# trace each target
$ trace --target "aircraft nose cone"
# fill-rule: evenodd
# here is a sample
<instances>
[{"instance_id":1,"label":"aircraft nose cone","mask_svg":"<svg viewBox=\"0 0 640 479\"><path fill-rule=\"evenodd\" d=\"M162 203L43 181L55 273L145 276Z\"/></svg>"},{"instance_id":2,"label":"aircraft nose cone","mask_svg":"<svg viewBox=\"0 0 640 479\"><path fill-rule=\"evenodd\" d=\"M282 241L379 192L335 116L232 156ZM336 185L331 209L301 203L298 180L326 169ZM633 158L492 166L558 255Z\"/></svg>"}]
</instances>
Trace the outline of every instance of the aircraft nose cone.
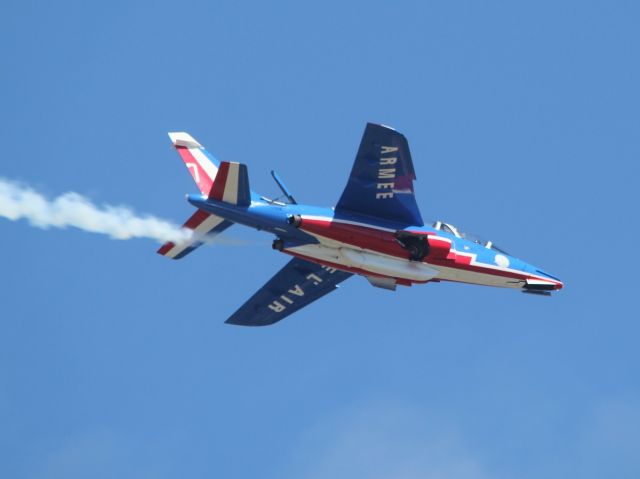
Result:
<instances>
[{"instance_id":1,"label":"aircraft nose cone","mask_svg":"<svg viewBox=\"0 0 640 479\"><path fill-rule=\"evenodd\" d=\"M544 275L548 277L548 279L554 283L554 290L559 290L563 289L564 285L564 284L558 277L554 276L551 275L547 273L543 273Z\"/></svg>"},{"instance_id":2,"label":"aircraft nose cone","mask_svg":"<svg viewBox=\"0 0 640 479\"><path fill-rule=\"evenodd\" d=\"M535 290L557 291L563 289L564 284L559 278L548 273L543 270L536 268L532 268L535 272L536 276L530 280L530 283L524 289Z\"/></svg>"}]
</instances>

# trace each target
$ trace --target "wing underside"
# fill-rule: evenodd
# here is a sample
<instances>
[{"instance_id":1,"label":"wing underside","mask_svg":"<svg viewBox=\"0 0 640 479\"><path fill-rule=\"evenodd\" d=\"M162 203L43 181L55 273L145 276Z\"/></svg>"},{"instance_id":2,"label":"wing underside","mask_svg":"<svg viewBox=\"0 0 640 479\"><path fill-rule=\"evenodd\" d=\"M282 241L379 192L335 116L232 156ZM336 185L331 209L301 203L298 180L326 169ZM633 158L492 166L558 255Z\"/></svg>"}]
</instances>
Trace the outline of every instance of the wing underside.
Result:
<instances>
[{"instance_id":1,"label":"wing underside","mask_svg":"<svg viewBox=\"0 0 640 479\"><path fill-rule=\"evenodd\" d=\"M393 129L382 125L367 123L348 182L338 203L335 208L336 213L352 213L361 214L410 225L422 225L423 221L414 196L413 182L416 178L406 137Z\"/></svg>"},{"instance_id":2,"label":"wing underside","mask_svg":"<svg viewBox=\"0 0 640 479\"><path fill-rule=\"evenodd\" d=\"M291 314L336 289L338 284L350 277L350 273L319 265L302 259L294 258L277 273L240 308L225 323L248 326L264 326L272 324L285 318Z\"/></svg>"}]
</instances>

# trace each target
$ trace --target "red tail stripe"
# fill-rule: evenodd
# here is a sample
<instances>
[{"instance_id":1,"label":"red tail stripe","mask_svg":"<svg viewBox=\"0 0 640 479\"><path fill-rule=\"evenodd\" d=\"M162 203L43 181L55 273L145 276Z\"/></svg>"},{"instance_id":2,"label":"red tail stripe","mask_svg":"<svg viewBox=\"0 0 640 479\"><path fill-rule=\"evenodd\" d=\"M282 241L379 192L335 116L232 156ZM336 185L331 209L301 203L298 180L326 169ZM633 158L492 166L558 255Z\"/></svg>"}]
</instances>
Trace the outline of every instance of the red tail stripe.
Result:
<instances>
[{"instance_id":1,"label":"red tail stripe","mask_svg":"<svg viewBox=\"0 0 640 479\"><path fill-rule=\"evenodd\" d=\"M213 185L209 194L209 198L221 201L223 197L227 179L229 168L229 162L222 162L219 168L215 179Z\"/></svg>"},{"instance_id":2,"label":"red tail stripe","mask_svg":"<svg viewBox=\"0 0 640 479\"><path fill-rule=\"evenodd\" d=\"M197 159L191 153L188 148L181 146L175 146L177 151L186 165L193 165L190 167L188 166L190 173L197 184L201 192L205 194L209 192L213 183L213 179L209 177L209 174L201 166ZM191 168L197 169L197 178L196 176Z\"/></svg>"}]
</instances>

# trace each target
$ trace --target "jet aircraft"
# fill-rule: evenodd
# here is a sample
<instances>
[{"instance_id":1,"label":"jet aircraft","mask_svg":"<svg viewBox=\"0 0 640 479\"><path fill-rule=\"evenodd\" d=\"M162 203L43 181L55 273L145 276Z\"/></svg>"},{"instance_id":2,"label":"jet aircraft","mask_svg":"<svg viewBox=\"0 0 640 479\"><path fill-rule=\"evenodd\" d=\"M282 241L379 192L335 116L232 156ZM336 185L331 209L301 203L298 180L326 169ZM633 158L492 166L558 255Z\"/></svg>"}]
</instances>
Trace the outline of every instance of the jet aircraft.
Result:
<instances>
[{"instance_id":1,"label":"jet aircraft","mask_svg":"<svg viewBox=\"0 0 640 479\"><path fill-rule=\"evenodd\" d=\"M236 223L274 234L273 249L294 257L227 320L229 324L251 326L269 325L281 320L337 288L338 284L355 275L363 276L375 287L394 291L398 285L407 286L432 282L449 281L516 289L526 293L545 295L564 286L560 280L540 269L510 255L491 242L478 239L445 222L424 223L415 199L413 183L416 177L406 137L390 127L369 123L365 129L350 176L340 199L334 208L298 204L275 171L270 172L283 194L282 201L261 196L250 189L246 165L233 162L219 162L186 132L168 133L173 145L186 165L201 193L187 196L188 201L198 209L182 226L194 232L188 241L165 243L157 252L173 260L182 258L213 237Z\"/></svg>"}]
</instances>

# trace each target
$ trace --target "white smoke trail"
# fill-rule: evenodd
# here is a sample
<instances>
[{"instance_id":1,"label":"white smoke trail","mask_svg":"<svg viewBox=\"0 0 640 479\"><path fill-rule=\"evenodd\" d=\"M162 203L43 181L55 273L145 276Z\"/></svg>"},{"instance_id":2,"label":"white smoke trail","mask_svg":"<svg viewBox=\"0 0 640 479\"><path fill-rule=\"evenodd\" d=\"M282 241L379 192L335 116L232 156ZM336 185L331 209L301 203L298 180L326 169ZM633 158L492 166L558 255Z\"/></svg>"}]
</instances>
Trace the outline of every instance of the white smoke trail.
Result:
<instances>
[{"instance_id":1,"label":"white smoke trail","mask_svg":"<svg viewBox=\"0 0 640 479\"><path fill-rule=\"evenodd\" d=\"M191 236L191 232L167 221L148 215L139 216L127 207L105 205L100 208L83 196L73 192L68 192L50 200L27 186L0 177L0 216L13 221L25 219L33 226L44 229L53 227L58 228L74 227L88 232L104 234L114 239L124 240L135 238L149 238L161 243L168 241L178 242L188 240Z\"/></svg>"}]
</instances>

